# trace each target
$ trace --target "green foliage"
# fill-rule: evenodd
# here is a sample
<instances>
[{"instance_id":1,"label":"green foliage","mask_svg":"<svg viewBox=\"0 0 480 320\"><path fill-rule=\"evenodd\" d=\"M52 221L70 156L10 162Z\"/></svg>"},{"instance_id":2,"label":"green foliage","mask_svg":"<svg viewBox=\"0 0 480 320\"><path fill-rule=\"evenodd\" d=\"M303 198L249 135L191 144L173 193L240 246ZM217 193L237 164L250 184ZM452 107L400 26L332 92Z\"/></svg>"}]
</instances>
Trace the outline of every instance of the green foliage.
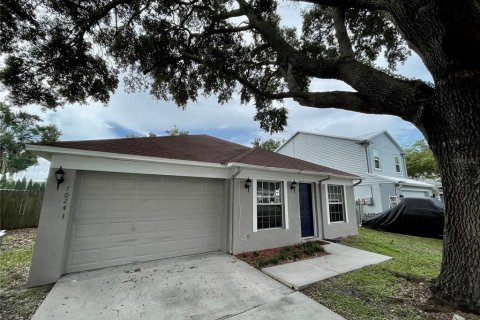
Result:
<instances>
[{"instance_id":1,"label":"green foliage","mask_svg":"<svg viewBox=\"0 0 480 320\"><path fill-rule=\"evenodd\" d=\"M165 133L170 136L174 136L187 135L189 134L189 131L187 130L182 130L176 127L178 126L174 125L172 129L166 130Z\"/></svg>"},{"instance_id":2,"label":"green foliage","mask_svg":"<svg viewBox=\"0 0 480 320\"><path fill-rule=\"evenodd\" d=\"M298 245L297 248L298 248L304 253L309 256L311 256L319 252L325 252L325 250L324 248L319 242L315 241L308 241L310 242L305 242Z\"/></svg>"},{"instance_id":3,"label":"green foliage","mask_svg":"<svg viewBox=\"0 0 480 320\"><path fill-rule=\"evenodd\" d=\"M271 95L289 91L308 90L312 77L310 68L298 68L291 70L286 54L280 52L288 43L292 48L289 53L297 52L304 57L339 58L332 20L333 9L319 6L305 7L301 33L294 28L281 26L281 17L277 14L278 0L257 0L249 2L246 8L238 8L238 4L227 0L196 3L173 1L146 0L128 1L36 1L34 6L28 0L2 2L0 30L2 34L0 52L5 54L4 64L0 70L0 81L8 91L8 97L13 104L22 106L35 103L48 108L56 108L66 103L86 103L90 99L106 103L117 87L120 74L125 75L126 91L148 90L155 99L172 100L183 109L189 101L196 101L199 95L216 95L220 104L227 103L238 90L243 104L254 100L257 112L254 118L265 131L272 132L281 131L287 125L288 113L280 98ZM405 61L409 53L405 42L393 25L382 13L348 8L346 12L346 23L357 58L366 64L373 64L383 52L390 69L395 69L396 63ZM246 13L254 12L269 31L247 25ZM235 20L221 17L232 13ZM276 41L266 40L267 32Z\"/></svg>"},{"instance_id":4,"label":"green foliage","mask_svg":"<svg viewBox=\"0 0 480 320\"><path fill-rule=\"evenodd\" d=\"M255 259L255 264L257 268L262 268L283 263L299 260L302 256L306 257L310 257L316 254L325 252L323 245L317 241L312 241L303 243L293 246L282 247L278 252L269 256L263 256L257 252L253 252Z\"/></svg>"},{"instance_id":5,"label":"green foliage","mask_svg":"<svg viewBox=\"0 0 480 320\"><path fill-rule=\"evenodd\" d=\"M406 157L405 155L406 161L407 171L409 175L415 178L420 178L435 179L440 176L438 164L434 156L425 139L421 139L405 147Z\"/></svg>"},{"instance_id":6,"label":"green foliage","mask_svg":"<svg viewBox=\"0 0 480 320\"><path fill-rule=\"evenodd\" d=\"M7 179L7 175L2 175L0 179L0 189L17 190L40 191L44 190L46 185L46 182L34 182L30 179L27 185L25 176L23 179L19 180Z\"/></svg>"},{"instance_id":7,"label":"green foliage","mask_svg":"<svg viewBox=\"0 0 480 320\"><path fill-rule=\"evenodd\" d=\"M25 170L29 167L37 164L37 156L25 150L25 144L30 143L49 143L57 141L61 133L55 125L40 125L41 120L38 116L27 113L23 111L14 111L6 104L0 102L0 175L11 174L9 175Z\"/></svg>"},{"instance_id":8,"label":"green foliage","mask_svg":"<svg viewBox=\"0 0 480 320\"><path fill-rule=\"evenodd\" d=\"M124 138L134 138L141 137L141 136L133 134L128 134L124 136L126 137ZM157 136L154 132L150 132L144 137L157 137Z\"/></svg>"},{"instance_id":9,"label":"green foliage","mask_svg":"<svg viewBox=\"0 0 480 320\"><path fill-rule=\"evenodd\" d=\"M275 140L271 138L266 140L261 140L261 138L255 138L251 143L253 147L270 151L274 151L286 140Z\"/></svg>"}]
</instances>

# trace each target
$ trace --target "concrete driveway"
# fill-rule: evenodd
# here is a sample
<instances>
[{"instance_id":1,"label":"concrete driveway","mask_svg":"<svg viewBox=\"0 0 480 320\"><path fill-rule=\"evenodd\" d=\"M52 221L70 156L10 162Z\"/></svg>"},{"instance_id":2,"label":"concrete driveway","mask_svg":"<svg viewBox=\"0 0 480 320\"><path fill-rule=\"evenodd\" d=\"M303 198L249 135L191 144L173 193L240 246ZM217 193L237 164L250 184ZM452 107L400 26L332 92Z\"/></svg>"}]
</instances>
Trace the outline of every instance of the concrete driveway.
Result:
<instances>
[{"instance_id":1,"label":"concrete driveway","mask_svg":"<svg viewBox=\"0 0 480 320\"><path fill-rule=\"evenodd\" d=\"M236 258L222 253L208 254L161 260L66 275L59 280L33 317L34 320L53 319L92 319L146 319L310 319L336 320L343 318L299 292L294 291Z\"/></svg>"}]
</instances>

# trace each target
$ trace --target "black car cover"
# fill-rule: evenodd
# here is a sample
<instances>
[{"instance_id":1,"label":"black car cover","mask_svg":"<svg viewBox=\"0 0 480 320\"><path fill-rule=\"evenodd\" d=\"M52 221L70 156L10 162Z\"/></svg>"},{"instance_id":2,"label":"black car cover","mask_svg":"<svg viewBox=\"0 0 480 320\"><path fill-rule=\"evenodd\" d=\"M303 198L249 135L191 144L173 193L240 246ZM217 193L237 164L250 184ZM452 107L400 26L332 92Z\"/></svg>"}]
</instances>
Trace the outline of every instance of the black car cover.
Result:
<instances>
[{"instance_id":1,"label":"black car cover","mask_svg":"<svg viewBox=\"0 0 480 320\"><path fill-rule=\"evenodd\" d=\"M381 213L367 217L362 220L362 225L368 228L409 235L425 237L441 238L443 234L444 222L444 207L443 203L436 199L406 198L400 201L398 205Z\"/></svg>"}]
</instances>

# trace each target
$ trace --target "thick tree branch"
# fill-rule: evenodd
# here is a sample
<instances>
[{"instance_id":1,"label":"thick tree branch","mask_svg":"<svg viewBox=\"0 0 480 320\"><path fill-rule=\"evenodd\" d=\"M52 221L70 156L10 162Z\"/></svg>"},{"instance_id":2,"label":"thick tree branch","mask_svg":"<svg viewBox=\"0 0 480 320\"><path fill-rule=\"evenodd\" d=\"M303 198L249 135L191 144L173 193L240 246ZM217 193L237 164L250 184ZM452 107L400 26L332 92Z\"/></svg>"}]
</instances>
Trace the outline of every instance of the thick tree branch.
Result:
<instances>
[{"instance_id":1,"label":"thick tree branch","mask_svg":"<svg viewBox=\"0 0 480 320\"><path fill-rule=\"evenodd\" d=\"M336 7L346 7L362 9L386 10L390 7L391 0L293 0L299 2L306 2L320 5Z\"/></svg>"},{"instance_id":2,"label":"thick tree branch","mask_svg":"<svg viewBox=\"0 0 480 320\"><path fill-rule=\"evenodd\" d=\"M253 27L249 25L245 25L245 26L226 28L207 30L201 33L192 33L192 36L197 37L198 37L215 34L229 33L233 33L251 30Z\"/></svg>"},{"instance_id":3,"label":"thick tree branch","mask_svg":"<svg viewBox=\"0 0 480 320\"><path fill-rule=\"evenodd\" d=\"M334 8L333 18L334 22L335 33L339 46L339 50L341 57L346 58L354 58L354 54L349 36L347 30L345 20L345 10L342 8Z\"/></svg>"},{"instance_id":4,"label":"thick tree branch","mask_svg":"<svg viewBox=\"0 0 480 320\"><path fill-rule=\"evenodd\" d=\"M250 23L279 56L283 60L291 64L294 70L307 76L325 79L337 79L345 82L370 102L382 108L375 112L399 116L411 122L419 107L413 102L425 100L433 94L433 90L421 81L410 81L402 80L353 59L328 60L323 58L313 59L307 57L296 50L282 37L278 29L267 22L251 8L245 0L236 0L240 4L240 9L244 11Z\"/></svg>"}]
</instances>

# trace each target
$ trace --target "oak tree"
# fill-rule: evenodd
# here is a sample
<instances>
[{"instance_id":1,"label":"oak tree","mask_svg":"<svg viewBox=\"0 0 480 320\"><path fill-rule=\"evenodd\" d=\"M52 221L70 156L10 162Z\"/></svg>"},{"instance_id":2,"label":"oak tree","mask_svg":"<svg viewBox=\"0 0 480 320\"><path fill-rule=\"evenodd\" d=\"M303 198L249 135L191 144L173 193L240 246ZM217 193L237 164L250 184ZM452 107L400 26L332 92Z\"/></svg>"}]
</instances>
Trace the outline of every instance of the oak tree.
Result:
<instances>
[{"instance_id":1,"label":"oak tree","mask_svg":"<svg viewBox=\"0 0 480 320\"><path fill-rule=\"evenodd\" d=\"M414 124L425 136L439 165L445 195L446 215L442 268L435 287L438 296L471 309L480 310L480 29L480 6L477 0L302 0L292 2L304 4L302 31L282 25L275 0L102 0L92 1L70 0L6 0L0 2L0 48L4 58L0 79L6 89L11 103L17 105L39 104L47 108L55 108L66 103L96 101L107 103L121 76L128 91L148 89L154 98L174 100L181 108L200 95L216 94L219 103L225 103L238 91L241 101L254 103L257 110L255 118L266 131L281 131L287 123L287 109L280 103L285 99L292 99L300 105L316 108L338 108L365 113L397 116ZM395 73L396 64L406 60L411 49L419 56L432 76L433 83L401 77ZM354 91L312 92L309 85L313 79L337 79L349 85ZM389 67L381 69L375 63L382 55Z\"/></svg>"}]
</instances>

